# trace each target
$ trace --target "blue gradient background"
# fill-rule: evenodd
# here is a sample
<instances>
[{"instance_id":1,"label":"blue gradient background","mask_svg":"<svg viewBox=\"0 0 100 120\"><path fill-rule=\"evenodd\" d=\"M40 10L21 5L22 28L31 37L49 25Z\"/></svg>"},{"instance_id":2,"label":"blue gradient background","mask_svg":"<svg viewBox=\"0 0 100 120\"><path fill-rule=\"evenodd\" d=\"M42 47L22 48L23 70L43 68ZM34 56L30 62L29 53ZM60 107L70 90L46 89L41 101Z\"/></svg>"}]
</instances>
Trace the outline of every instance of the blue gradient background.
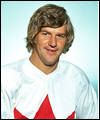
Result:
<instances>
[{"instance_id":1,"label":"blue gradient background","mask_svg":"<svg viewBox=\"0 0 100 120\"><path fill-rule=\"evenodd\" d=\"M1 65L4 65L21 59L25 57L30 56L30 53L27 52L25 45L25 41L24 39L27 35L27 28L29 21L30 18L36 9L48 3L51 3L59 5L64 7L67 11L67 12L71 19L73 25L75 29L75 39L73 44L68 53L64 55L62 55L60 59L62 59L70 62L80 67L87 75L97 94L98 94L98 73L99 75L98 68L99 65L98 60L98 38L98 18L98 1L1 1Z\"/></svg>"}]
</instances>

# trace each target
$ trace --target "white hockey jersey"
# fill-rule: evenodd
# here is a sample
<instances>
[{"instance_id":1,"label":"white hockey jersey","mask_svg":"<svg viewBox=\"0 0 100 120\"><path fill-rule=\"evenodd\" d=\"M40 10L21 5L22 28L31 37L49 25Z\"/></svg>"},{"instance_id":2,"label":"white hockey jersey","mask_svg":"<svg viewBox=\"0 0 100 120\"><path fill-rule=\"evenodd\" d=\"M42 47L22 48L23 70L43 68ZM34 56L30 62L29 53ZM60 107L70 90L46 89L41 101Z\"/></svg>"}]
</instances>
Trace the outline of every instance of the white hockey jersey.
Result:
<instances>
[{"instance_id":1,"label":"white hockey jersey","mask_svg":"<svg viewBox=\"0 0 100 120\"><path fill-rule=\"evenodd\" d=\"M4 119L92 119L96 119L98 110L97 107L97 98L96 93L90 83L87 77L83 71L81 69L74 65L68 62L60 60L58 64L57 69L48 75L45 74L33 65L29 60L29 58L25 58L23 59L18 61L1 67L1 118Z\"/></svg>"}]
</instances>

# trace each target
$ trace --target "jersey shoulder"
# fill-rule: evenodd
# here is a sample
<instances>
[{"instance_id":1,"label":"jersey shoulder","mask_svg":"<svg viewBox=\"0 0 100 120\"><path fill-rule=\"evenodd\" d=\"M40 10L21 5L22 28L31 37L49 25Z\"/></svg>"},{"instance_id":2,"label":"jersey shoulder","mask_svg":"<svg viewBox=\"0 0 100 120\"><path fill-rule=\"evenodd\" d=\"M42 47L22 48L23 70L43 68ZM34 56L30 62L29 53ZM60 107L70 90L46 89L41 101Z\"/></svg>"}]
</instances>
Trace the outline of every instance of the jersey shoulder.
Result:
<instances>
[{"instance_id":1,"label":"jersey shoulder","mask_svg":"<svg viewBox=\"0 0 100 120\"><path fill-rule=\"evenodd\" d=\"M90 82L86 74L81 68L74 64L70 62L62 60L60 60L59 64L60 68L59 66L60 70L60 74L61 73L66 76L70 77L74 77L77 81L78 83L78 81L81 82L85 83L86 84Z\"/></svg>"},{"instance_id":2,"label":"jersey shoulder","mask_svg":"<svg viewBox=\"0 0 100 120\"><path fill-rule=\"evenodd\" d=\"M3 88L6 89L13 89L13 90L17 88L21 85L21 71L23 63L24 62L26 58L19 60L15 62L5 65L1 66L1 83Z\"/></svg>"}]
</instances>

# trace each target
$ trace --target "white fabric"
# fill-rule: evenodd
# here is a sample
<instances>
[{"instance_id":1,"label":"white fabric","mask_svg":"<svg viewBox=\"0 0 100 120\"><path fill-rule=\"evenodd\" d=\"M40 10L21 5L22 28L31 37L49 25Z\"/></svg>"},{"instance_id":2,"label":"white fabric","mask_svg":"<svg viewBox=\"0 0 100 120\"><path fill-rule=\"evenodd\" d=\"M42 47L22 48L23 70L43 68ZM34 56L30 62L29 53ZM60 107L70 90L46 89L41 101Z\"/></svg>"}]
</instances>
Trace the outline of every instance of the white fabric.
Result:
<instances>
[{"instance_id":1,"label":"white fabric","mask_svg":"<svg viewBox=\"0 0 100 120\"><path fill-rule=\"evenodd\" d=\"M16 107L18 111L27 117L31 119L33 119L41 104L45 98L48 93L50 103L54 114L57 120L58 119L66 119L74 110L75 112L75 118L78 119L96 119L97 117L97 106L98 108L97 102L97 98L96 94L87 77L83 71L81 69L74 65L68 62L60 60L58 64L57 68L55 71L48 75L46 75L41 71L34 66L29 60L29 58L25 58L23 59L18 61L4 66L2 66L1 71L1 118L8 119L13 119L14 115L13 111L15 107Z\"/></svg>"}]
</instances>

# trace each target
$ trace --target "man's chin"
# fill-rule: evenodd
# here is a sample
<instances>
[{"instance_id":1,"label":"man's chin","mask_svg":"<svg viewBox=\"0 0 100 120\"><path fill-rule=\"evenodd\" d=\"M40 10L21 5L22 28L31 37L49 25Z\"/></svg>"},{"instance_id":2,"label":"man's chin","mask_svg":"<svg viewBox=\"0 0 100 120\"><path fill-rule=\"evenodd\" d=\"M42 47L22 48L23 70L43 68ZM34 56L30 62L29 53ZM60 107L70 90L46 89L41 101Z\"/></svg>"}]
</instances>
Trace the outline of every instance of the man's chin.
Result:
<instances>
[{"instance_id":1,"label":"man's chin","mask_svg":"<svg viewBox=\"0 0 100 120\"><path fill-rule=\"evenodd\" d=\"M50 66L51 67L58 63L59 59L55 61L45 61L44 63L46 66Z\"/></svg>"}]
</instances>

